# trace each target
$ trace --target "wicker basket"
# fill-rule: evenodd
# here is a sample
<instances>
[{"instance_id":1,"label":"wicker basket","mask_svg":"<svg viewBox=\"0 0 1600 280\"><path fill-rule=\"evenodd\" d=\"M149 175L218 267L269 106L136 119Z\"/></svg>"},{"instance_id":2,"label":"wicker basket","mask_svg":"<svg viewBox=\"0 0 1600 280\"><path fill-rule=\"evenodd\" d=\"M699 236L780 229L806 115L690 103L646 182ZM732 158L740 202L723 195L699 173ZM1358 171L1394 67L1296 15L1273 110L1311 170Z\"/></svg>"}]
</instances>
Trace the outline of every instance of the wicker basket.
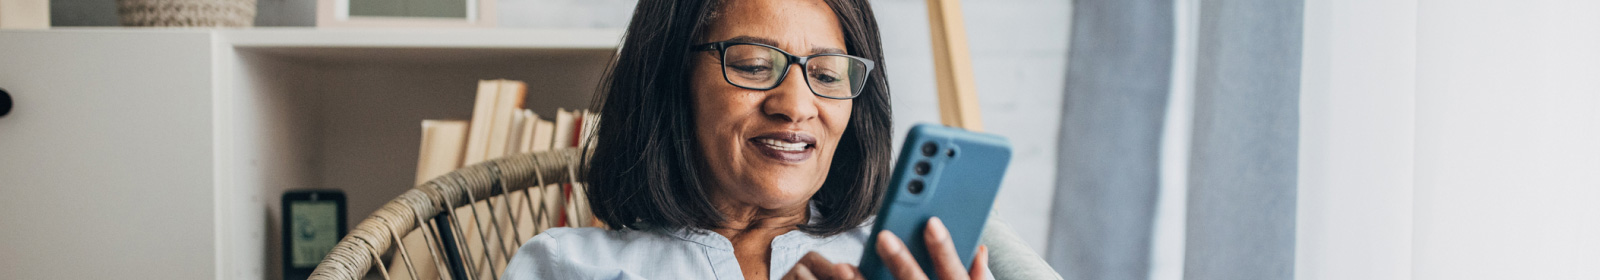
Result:
<instances>
[{"instance_id":1,"label":"wicker basket","mask_svg":"<svg viewBox=\"0 0 1600 280\"><path fill-rule=\"evenodd\" d=\"M123 26L197 27L248 27L253 26L256 10L256 0L117 0L119 18Z\"/></svg>"}]
</instances>

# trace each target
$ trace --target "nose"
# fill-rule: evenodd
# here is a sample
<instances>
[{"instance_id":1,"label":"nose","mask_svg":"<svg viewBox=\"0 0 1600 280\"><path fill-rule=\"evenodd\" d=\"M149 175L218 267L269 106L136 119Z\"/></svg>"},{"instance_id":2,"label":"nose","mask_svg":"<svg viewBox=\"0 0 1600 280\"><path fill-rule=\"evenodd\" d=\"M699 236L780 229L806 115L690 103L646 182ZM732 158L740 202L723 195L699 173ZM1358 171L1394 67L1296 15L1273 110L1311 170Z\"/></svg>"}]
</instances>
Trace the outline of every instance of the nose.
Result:
<instances>
[{"instance_id":1,"label":"nose","mask_svg":"<svg viewBox=\"0 0 1600 280\"><path fill-rule=\"evenodd\" d=\"M801 122L816 118L818 113L816 98L812 93L806 82L803 72L799 64L789 66L792 67L781 85L767 91L767 97L762 104L762 110L769 117L786 122Z\"/></svg>"}]
</instances>

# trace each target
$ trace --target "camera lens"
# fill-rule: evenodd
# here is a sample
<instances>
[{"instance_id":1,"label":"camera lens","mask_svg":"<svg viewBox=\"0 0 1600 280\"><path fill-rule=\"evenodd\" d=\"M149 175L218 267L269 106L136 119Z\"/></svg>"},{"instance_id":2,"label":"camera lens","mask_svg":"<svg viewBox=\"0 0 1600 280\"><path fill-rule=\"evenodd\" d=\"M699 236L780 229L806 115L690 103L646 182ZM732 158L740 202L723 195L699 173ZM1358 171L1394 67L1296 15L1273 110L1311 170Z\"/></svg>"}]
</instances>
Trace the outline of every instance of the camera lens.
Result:
<instances>
[{"instance_id":1,"label":"camera lens","mask_svg":"<svg viewBox=\"0 0 1600 280\"><path fill-rule=\"evenodd\" d=\"M924 161L923 162L919 162L914 166L914 170L917 175L927 175L931 169L931 165L928 162Z\"/></svg>"},{"instance_id":2,"label":"camera lens","mask_svg":"<svg viewBox=\"0 0 1600 280\"><path fill-rule=\"evenodd\" d=\"M924 156L930 157L936 154L938 150L938 146L932 142L928 142L921 146L921 151Z\"/></svg>"},{"instance_id":3,"label":"camera lens","mask_svg":"<svg viewBox=\"0 0 1600 280\"><path fill-rule=\"evenodd\" d=\"M914 179L907 185L907 190L912 194L919 194L923 191L924 187L924 183L919 179Z\"/></svg>"}]
</instances>

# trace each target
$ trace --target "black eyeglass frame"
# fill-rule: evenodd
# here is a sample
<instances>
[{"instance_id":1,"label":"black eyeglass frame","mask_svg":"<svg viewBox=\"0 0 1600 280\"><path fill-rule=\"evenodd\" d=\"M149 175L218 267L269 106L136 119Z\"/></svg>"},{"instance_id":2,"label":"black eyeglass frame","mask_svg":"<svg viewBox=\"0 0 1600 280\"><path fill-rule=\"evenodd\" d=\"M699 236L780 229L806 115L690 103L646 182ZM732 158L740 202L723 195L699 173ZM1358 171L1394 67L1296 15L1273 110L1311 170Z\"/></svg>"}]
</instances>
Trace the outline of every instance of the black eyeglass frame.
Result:
<instances>
[{"instance_id":1,"label":"black eyeglass frame","mask_svg":"<svg viewBox=\"0 0 1600 280\"><path fill-rule=\"evenodd\" d=\"M869 59L845 54L815 54L810 56L802 57L791 54L777 47L759 43L724 41L701 44L691 47L691 51L695 52L710 51L717 51L723 78L729 84L740 88L765 91L778 87L785 81L790 67L798 63L804 77L808 75L807 64L812 58L826 56L836 56L845 57L862 63L865 67L862 84L863 88L858 90L852 87L850 97L838 97L823 95L815 91L807 80L806 82L807 88L816 96L829 99L846 100L855 98L865 91L865 85L875 67L875 62ZM726 60L727 48L739 45L751 45L769 48L777 51L788 58L788 64L782 67L781 74L772 86L763 88L743 86L733 82L728 78Z\"/></svg>"}]
</instances>

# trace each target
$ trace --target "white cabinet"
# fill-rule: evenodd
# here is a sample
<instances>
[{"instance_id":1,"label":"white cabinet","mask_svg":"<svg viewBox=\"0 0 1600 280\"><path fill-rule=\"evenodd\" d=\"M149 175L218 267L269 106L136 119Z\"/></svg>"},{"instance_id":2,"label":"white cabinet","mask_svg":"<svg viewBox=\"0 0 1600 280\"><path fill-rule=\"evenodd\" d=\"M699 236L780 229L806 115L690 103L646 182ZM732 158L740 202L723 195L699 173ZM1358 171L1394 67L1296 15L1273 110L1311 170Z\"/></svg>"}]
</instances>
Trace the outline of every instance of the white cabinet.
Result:
<instances>
[{"instance_id":1,"label":"white cabinet","mask_svg":"<svg viewBox=\"0 0 1600 280\"><path fill-rule=\"evenodd\" d=\"M412 185L421 119L468 119L477 79L507 78L529 82L529 108L546 115L559 107L586 108L621 35L619 30L477 30L149 29L95 28L0 32L0 85L15 99L15 109L0 122L0 279L280 279L279 195L285 190L308 188L341 189L348 195L351 226Z\"/></svg>"},{"instance_id":2,"label":"white cabinet","mask_svg":"<svg viewBox=\"0 0 1600 280\"><path fill-rule=\"evenodd\" d=\"M110 279L122 275L162 276L177 279L210 278L214 270L215 224L213 135L210 35L195 32L72 32L0 31L0 87L11 93L16 107L0 120L0 279Z\"/></svg>"}]
</instances>

